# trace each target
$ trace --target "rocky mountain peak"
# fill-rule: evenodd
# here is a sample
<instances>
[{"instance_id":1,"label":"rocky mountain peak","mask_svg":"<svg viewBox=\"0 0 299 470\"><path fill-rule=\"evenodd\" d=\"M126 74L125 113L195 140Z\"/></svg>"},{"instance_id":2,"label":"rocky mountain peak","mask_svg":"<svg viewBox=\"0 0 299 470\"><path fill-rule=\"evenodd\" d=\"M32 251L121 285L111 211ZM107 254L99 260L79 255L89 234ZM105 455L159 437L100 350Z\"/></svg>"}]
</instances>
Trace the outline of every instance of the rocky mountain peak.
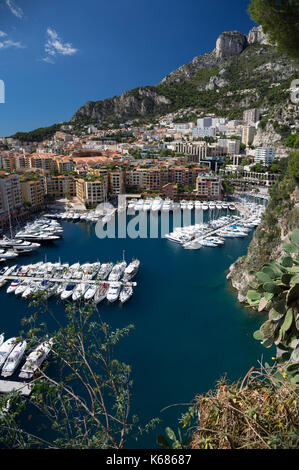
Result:
<instances>
[{"instance_id":1,"label":"rocky mountain peak","mask_svg":"<svg viewBox=\"0 0 299 470\"><path fill-rule=\"evenodd\" d=\"M238 31L227 31L222 33L218 38L216 44L216 48L215 50L217 58L225 58L240 54L248 45L247 36L242 33Z\"/></svg>"},{"instance_id":2,"label":"rocky mountain peak","mask_svg":"<svg viewBox=\"0 0 299 470\"><path fill-rule=\"evenodd\" d=\"M268 35L263 32L262 26L255 26L250 30L248 35L247 38L249 44L259 43L260 44L269 44L268 37Z\"/></svg>"}]
</instances>

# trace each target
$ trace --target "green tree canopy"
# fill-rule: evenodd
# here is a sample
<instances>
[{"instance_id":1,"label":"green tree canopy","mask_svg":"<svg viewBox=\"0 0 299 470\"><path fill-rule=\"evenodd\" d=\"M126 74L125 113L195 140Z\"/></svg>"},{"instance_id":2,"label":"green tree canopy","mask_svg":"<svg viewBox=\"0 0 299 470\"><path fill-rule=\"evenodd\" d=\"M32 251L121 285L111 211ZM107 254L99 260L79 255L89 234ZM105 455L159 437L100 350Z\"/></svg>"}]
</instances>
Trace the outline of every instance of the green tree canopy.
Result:
<instances>
[{"instance_id":1,"label":"green tree canopy","mask_svg":"<svg viewBox=\"0 0 299 470\"><path fill-rule=\"evenodd\" d=\"M292 57L299 58L299 52L298 48L299 38L299 30L298 26L299 16L299 0L251 0L251 3L249 7L249 12L252 19L263 27L263 31L268 34L271 42L275 42L280 50Z\"/></svg>"}]
</instances>

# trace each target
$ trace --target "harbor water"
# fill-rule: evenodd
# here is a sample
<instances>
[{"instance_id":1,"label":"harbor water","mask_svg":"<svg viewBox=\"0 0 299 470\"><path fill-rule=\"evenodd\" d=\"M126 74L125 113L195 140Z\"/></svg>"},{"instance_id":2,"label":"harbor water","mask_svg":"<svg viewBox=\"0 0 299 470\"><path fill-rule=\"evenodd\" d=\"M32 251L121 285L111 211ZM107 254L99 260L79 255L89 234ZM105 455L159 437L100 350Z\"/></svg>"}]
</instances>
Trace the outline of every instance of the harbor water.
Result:
<instances>
[{"instance_id":1,"label":"harbor water","mask_svg":"<svg viewBox=\"0 0 299 470\"><path fill-rule=\"evenodd\" d=\"M186 411L187 407L169 405L190 403L197 394L208 392L224 374L231 382L241 377L253 366L258 366L258 360L267 360L272 354L253 339L253 333L263 321L263 317L238 303L236 293L232 292L226 279L226 271L235 260L246 253L252 234L245 238L226 239L224 245L213 248L204 247L199 250L188 250L164 238L145 239L117 238L99 239L95 233L95 225L90 223L61 222L65 233L60 240L42 246L31 255L18 257L18 264L31 264L42 260L75 263L118 261L122 259L124 250L127 263L135 256L141 261L133 296L125 305L118 303L108 305L105 301L98 306L100 318L115 328L133 324L135 328L128 338L124 339L115 350L117 358L131 365L134 384L132 396L131 413L139 416L141 426L157 416L164 421L156 430L141 437L138 442L129 441L126 447L156 448L156 435L164 431L165 426L177 428L179 415ZM6 338L17 335L23 328L21 321L30 311L27 300L6 293L6 286L0 290L1 314L0 332L4 331ZM65 311L64 303L52 297L48 304L57 317L63 318ZM167 411L160 412L167 406Z\"/></svg>"}]
</instances>

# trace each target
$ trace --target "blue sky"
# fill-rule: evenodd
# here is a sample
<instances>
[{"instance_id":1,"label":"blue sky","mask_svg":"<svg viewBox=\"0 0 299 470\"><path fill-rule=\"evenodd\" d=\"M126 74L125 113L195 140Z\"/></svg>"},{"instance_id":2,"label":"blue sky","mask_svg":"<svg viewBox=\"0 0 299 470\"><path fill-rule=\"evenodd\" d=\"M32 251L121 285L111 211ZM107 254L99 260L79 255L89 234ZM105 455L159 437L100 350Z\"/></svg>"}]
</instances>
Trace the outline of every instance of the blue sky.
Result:
<instances>
[{"instance_id":1,"label":"blue sky","mask_svg":"<svg viewBox=\"0 0 299 470\"><path fill-rule=\"evenodd\" d=\"M246 34L254 24L246 12L249 0L137 0L0 0L0 78L5 84L5 103L0 103L0 136L7 136L18 131L27 131L70 119L76 110L87 101L103 99L118 95L124 91L138 86L155 85L168 73L197 56L213 49L219 34L226 30L236 29Z\"/></svg>"}]
</instances>

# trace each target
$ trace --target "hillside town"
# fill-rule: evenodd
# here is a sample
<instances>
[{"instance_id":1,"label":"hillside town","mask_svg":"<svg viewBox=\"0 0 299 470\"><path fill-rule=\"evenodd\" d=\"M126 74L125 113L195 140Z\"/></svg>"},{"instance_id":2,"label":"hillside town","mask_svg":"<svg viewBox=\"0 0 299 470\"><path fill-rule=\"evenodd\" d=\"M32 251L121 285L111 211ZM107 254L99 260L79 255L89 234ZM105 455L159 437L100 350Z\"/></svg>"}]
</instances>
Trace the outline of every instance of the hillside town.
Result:
<instances>
[{"instance_id":1,"label":"hillside town","mask_svg":"<svg viewBox=\"0 0 299 470\"><path fill-rule=\"evenodd\" d=\"M93 124L82 125L79 130L72 123L63 125L50 139L39 142L23 142L13 137L0 138L0 229L7 227L10 215L22 220L59 200L63 200L83 208L92 208L104 201L115 201L119 194L142 195L157 195L174 199L220 200L227 197L234 189L243 190L253 187L265 192L278 178L277 171L272 170L276 156L274 148L253 147L252 143L261 117L259 109L249 109L244 112L242 120L231 120L213 115L203 116L189 122L184 119L189 110L167 114L152 124L144 125L130 121L115 128L102 129Z\"/></svg>"}]
</instances>

